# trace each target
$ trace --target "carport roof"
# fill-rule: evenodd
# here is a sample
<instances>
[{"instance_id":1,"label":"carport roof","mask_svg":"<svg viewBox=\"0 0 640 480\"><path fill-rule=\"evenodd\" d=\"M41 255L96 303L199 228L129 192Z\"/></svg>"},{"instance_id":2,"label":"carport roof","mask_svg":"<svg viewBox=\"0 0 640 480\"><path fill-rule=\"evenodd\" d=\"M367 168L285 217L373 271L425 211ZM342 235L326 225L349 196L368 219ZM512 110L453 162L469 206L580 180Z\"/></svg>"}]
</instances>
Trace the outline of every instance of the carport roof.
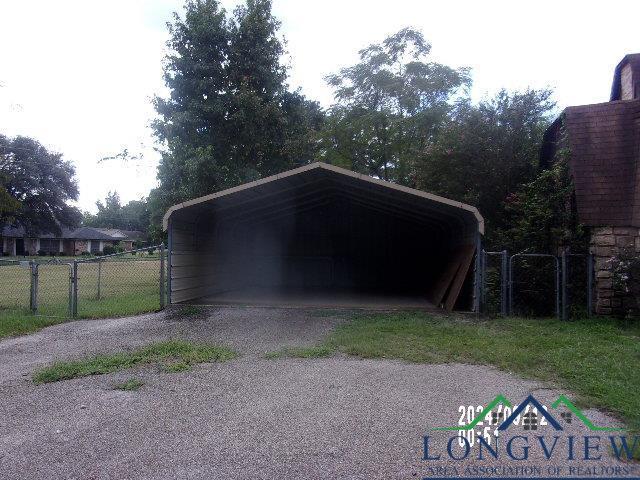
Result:
<instances>
[{"instance_id":1,"label":"carport roof","mask_svg":"<svg viewBox=\"0 0 640 480\"><path fill-rule=\"evenodd\" d=\"M308 175L316 173L340 179L342 183L355 188L365 188L371 191L372 196L376 196L376 191L387 189L393 196L387 199L391 202L395 199L416 209L416 214L423 207L428 206L428 210L440 215L457 217L464 220L467 224L470 220L477 224L477 231L484 235L484 219L475 207L423 191L410 188L378 179L328 164L316 162L272 176L177 204L169 208L163 218L163 229L167 230L170 217L176 212L184 210L198 210L209 204L216 204L226 206L227 201L240 200L254 200L258 197L274 194L284 188L303 187L309 182Z\"/></svg>"}]
</instances>

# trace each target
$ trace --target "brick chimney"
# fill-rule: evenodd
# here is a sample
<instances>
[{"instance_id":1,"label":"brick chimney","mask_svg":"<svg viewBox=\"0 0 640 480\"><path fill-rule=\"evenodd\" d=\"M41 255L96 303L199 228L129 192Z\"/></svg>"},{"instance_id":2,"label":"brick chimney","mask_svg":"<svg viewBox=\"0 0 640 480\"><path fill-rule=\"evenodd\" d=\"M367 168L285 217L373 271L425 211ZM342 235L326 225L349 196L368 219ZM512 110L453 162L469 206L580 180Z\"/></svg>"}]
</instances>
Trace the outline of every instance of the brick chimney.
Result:
<instances>
[{"instance_id":1,"label":"brick chimney","mask_svg":"<svg viewBox=\"0 0 640 480\"><path fill-rule=\"evenodd\" d=\"M626 55L618 65L615 70L610 101L622 100L635 100L640 99L640 53Z\"/></svg>"}]
</instances>

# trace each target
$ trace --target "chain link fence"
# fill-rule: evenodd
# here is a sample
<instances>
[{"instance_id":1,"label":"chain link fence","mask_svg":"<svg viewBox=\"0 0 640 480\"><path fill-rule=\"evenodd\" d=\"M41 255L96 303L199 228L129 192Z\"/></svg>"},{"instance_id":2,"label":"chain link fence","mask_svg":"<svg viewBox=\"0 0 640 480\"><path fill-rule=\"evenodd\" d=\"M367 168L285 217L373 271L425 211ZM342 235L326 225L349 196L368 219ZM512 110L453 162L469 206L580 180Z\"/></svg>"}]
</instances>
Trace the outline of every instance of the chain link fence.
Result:
<instances>
[{"instance_id":1,"label":"chain link fence","mask_svg":"<svg viewBox=\"0 0 640 480\"><path fill-rule=\"evenodd\" d=\"M19 261L0 259L0 312L7 312L11 310L20 310L29 311L31 299L31 263L28 261Z\"/></svg>"},{"instance_id":2,"label":"chain link fence","mask_svg":"<svg viewBox=\"0 0 640 480\"><path fill-rule=\"evenodd\" d=\"M589 254L565 254L558 256L549 254L521 253L509 256L506 251L496 252L489 252L482 250L480 258L480 313L489 316L501 315L538 316L556 316L563 319L578 318L591 315L593 299L593 257Z\"/></svg>"},{"instance_id":3,"label":"chain link fence","mask_svg":"<svg viewBox=\"0 0 640 480\"><path fill-rule=\"evenodd\" d=\"M49 317L81 317L86 318L131 315L158 310L164 307L167 283L167 264L164 244L106 256L77 259L26 260L22 261L0 259L0 314L21 314L30 313Z\"/></svg>"},{"instance_id":4,"label":"chain link fence","mask_svg":"<svg viewBox=\"0 0 640 480\"><path fill-rule=\"evenodd\" d=\"M85 318L130 315L164 309L167 287L167 259L164 244L100 257L24 261L0 259L0 315L31 312L38 315L62 317L80 317ZM593 259L591 255L567 254L560 256L532 253L509 255L507 251L495 252L481 251L479 263L479 313L490 316L502 315L551 316L567 319L591 314L593 290Z\"/></svg>"},{"instance_id":5,"label":"chain link fence","mask_svg":"<svg viewBox=\"0 0 640 480\"><path fill-rule=\"evenodd\" d=\"M77 300L75 304L75 315L82 317L105 317L117 315L123 315L155 310L164 307L164 294L166 290L166 265L164 248L162 246L111 255L75 261L77 283L74 295Z\"/></svg>"}]
</instances>

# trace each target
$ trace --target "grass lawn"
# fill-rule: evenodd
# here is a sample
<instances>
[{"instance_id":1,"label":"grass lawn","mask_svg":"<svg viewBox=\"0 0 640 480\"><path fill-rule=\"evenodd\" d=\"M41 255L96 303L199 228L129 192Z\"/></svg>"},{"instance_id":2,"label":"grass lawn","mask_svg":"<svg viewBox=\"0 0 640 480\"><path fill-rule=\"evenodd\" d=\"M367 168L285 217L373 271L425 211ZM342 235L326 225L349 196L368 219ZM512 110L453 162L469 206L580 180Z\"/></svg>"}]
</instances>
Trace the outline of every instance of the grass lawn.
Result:
<instances>
[{"instance_id":1,"label":"grass lawn","mask_svg":"<svg viewBox=\"0 0 640 480\"><path fill-rule=\"evenodd\" d=\"M159 278L160 262L158 257L133 257L125 256L103 261L101 265L93 262L80 263L78 267L78 318L99 318L132 315L159 310ZM32 315L29 310L30 282L30 272L27 266L15 265L0 265L0 337L34 332L46 326L62 322L69 319L69 265L45 264L39 266L38 297L38 315Z\"/></svg>"},{"instance_id":2,"label":"grass lawn","mask_svg":"<svg viewBox=\"0 0 640 480\"><path fill-rule=\"evenodd\" d=\"M9 309L0 309L0 338L8 336L32 333L48 326L67 321L66 317L49 317L32 315L28 309L15 308Z\"/></svg>"},{"instance_id":3,"label":"grass lawn","mask_svg":"<svg viewBox=\"0 0 640 480\"><path fill-rule=\"evenodd\" d=\"M420 313L399 313L359 316L349 323L337 327L322 344L309 348L293 348L269 354L272 358L280 356L317 357L337 351L366 358L393 358L422 363L436 363L459 362L491 365L526 377L550 382L577 393L581 404L599 407L614 413L635 431L640 431L640 323L625 325L614 319L595 318L566 322L550 319L507 318L476 321L469 319L435 317Z\"/></svg>"},{"instance_id":4,"label":"grass lawn","mask_svg":"<svg viewBox=\"0 0 640 480\"><path fill-rule=\"evenodd\" d=\"M226 347L206 344L198 344L177 340L172 340L152 344L132 351L93 356L88 358L69 362L60 361L36 371L33 375L33 380L35 384L47 383L93 375L105 374L127 369L143 364L160 364L166 372L175 372L187 370L194 364L217 361L221 362L235 358L237 354ZM130 381L120 385L118 389L134 390L142 386Z\"/></svg>"}]
</instances>

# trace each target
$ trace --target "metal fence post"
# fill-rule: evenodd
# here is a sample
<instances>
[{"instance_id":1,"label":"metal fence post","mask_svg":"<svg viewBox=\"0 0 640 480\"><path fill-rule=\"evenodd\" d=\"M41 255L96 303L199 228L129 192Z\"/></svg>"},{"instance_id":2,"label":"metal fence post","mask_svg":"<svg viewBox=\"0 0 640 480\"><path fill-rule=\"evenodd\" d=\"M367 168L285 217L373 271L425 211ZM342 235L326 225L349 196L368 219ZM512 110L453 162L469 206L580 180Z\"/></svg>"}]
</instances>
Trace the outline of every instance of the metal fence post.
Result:
<instances>
[{"instance_id":1,"label":"metal fence post","mask_svg":"<svg viewBox=\"0 0 640 480\"><path fill-rule=\"evenodd\" d=\"M487 258L487 253L483 248L481 251L481 260L480 265L481 269L480 274L480 299L479 306L480 312L486 312L486 308L487 304L486 299L486 292L487 284L486 286Z\"/></svg>"},{"instance_id":2,"label":"metal fence post","mask_svg":"<svg viewBox=\"0 0 640 480\"><path fill-rule=\"evenodd\" d=\"M568 306L567 285L567 281L568 275L567 268L568 268L566 251L563 251L561 255L561 311L562 309L561 318L565 322L568 318Z\"/></svg>"},{"instance_id":3,"label":"metal fence post","mask_svg":"<svg viewBox=\"0 0 640 480\"><path fill-rule=\"evenodd\" d=\"M507 273L508 265L508 254L506 250L501 251L501 315L505 316L508 314L507 309L507 291L508 271Z\"/></svg>"},{"instance_id":4,"label":"metal fence post","mask_svg":"<svg viewBox=\"0 0 640 480\"><path fill-rule=\"evenodd\" d=\"M30 308L33 314L37 313L38 305L38 264L32 260L30 263L31 280L30 291Z\"/></svg>"},{"instance_id":5,"label":"metal fence post","mask_svg":"<svg viewBox=\"0 0 640 480\"><path fill-rule=\"evenodd\" d=\"M68 314L72 317L74 313L73 312L73 293L74 275L73 266L70 262L69 265L69 275L68 308Z\"/></svg>"},{"instance_id":6,"label":"metal fence post","mask_svg":"<svg viewBox=\"0 0 640 480\"><path fill-rule=\"evenodd\" d=\"M101 298L101 269L102 261L98 261L98 271L97 290L97 300L100 300Z\"/></svg>"},{"instance_id":7,"label":"metal fence post","mask_svg":"<svg viewBox=\"0 0 640 480\"><path fill-rule=\"evenodd\" d=\"M593 258L593 254L588 252L587 259L587 316L591 317L593 310Z\"/></svg>"},{"instance_id":8,"label":"metal fence post","mask_svg":"<svg viewBox=\"0 0 640 480\"><path fill-rule=\"evenodd\" d=\"M160 276L159 280L160 284L159 286L160 304L160 309L164 309L165 305L165 257L164 259L165 254L165 250L164 243L161 243L160 248Z\"/></svg>"},{"instance_id":9,"label":"metal fence post","mask_svg":"<svg viewBox=\"0 0 640 480\"><path fill-rule=\"evenodd\" d=\"M514 259L515 255L512 255L508 260L508 314L513 316L513 267Z\"/></svg>"},{"instance_id":10,"label":"metal fence post","mask_svg":"<svg viewBox=\"0 0 640 480\"><path fill-rule=\"evenodd\" d=\"M556 280L556 316L559 320L561 318L560 303L561 302L560 297L561 293L560 292L560 278L561 274L560 269L560 262L557 256L554 256L555 263L556 267L556 276L555 274Z\"/></svg>"},{"instance_id":11,"label":"metal fence post","mask_svg":"<svg viewBox=\"0 0 640 480\"><path fill-rule=\"evenodd\" d=\"M74 259L73 266L73 299L72 303L73 303L72 315L74 318L77 317L78 311L78 261Z\"/></svg>"}]
</instances>

